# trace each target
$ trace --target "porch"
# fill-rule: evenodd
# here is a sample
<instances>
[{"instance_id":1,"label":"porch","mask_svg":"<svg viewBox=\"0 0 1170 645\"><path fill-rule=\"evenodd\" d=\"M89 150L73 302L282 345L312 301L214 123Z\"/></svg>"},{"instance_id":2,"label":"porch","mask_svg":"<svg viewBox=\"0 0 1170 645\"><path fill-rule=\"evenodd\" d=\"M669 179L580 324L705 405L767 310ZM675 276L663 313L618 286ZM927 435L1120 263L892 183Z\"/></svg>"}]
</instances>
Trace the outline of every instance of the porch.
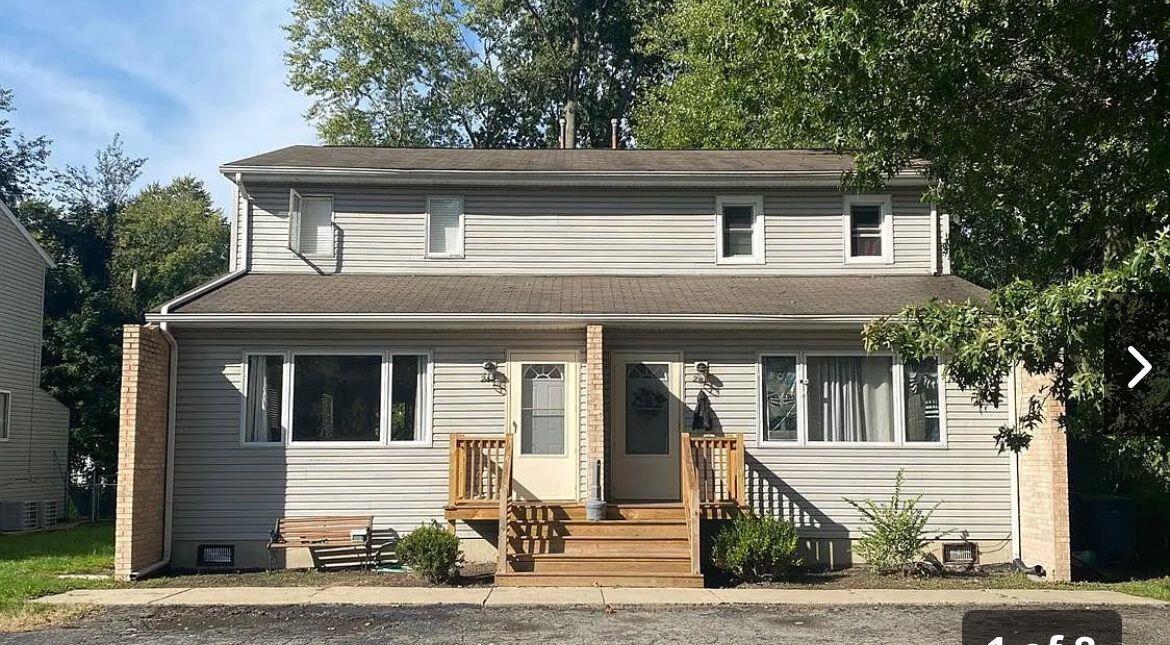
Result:
<instances>
[{"instance_id":1,"label":"porch","mask_svg":"<svg viewBox=\"0 0 1170 645\"><path fill-rule=\"evenodd\" d=\"M587 521L585 506L580 500L524 500L516 495L514 434L500 436L454 435L450 438L449 500L444 512L447 521L494 522L498 530L497 583L506 586L586 586L595 584L611 586L702 586L700 527L702 520L730 518L746 507L743 440L741 436L695 436L680 432L678 499L671 500L607 502L602 520Z\"/></svg>"}]
</instances>

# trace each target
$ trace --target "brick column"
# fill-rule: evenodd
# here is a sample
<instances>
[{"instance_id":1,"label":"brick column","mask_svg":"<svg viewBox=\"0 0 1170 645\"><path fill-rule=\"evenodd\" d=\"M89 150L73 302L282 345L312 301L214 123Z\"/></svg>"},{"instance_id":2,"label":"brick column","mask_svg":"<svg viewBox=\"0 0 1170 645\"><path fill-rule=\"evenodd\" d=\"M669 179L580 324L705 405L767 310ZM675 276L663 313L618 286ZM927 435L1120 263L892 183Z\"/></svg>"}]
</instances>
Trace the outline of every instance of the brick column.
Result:
<instances>
[{"instance_id":1,"label":"brick column","mask_svg":"<svg viewBox=\"0 0 1170 645\"><path fill-rule=\"evenodd\" d=\"M1063 405L1050 398L1043 406L1044 420L1035 428L1029 448L1020 453L1018 463L1018 475L1021 557L1026 564L1043 566L1050 581L1067 581L1071 579L1071 552L1069 510L1068 453L1067 436L1056 420L1063 414ZM1043 374L1031 375L1021 368L1016 369L1016 409L1019 416L1028 412L1030 397L1040 394L1040 389L1051 384L1051 378Z\"/></svg>"},{"instance_id":2,"label":"brick column","mask_svg":"<svg viewBox=\"0 0 1170 645\"><path fill-rule=\"evenodd\" d=\"M120 413L118 455L118 477L115 540L115 578L128 581L131 574L159 561L163 556L170 346L157 326L126 325L123 330L123 356L120 395Z\"/></svg>"},{"instance_id":3,"label":"brick column","mask_svg":"<svg viewBox=\"0 0 1170 645\"><path fill-rule=\"evenodd\" d=\"M587 423L586 427L587 445L586 455L588 470L587 481L591 487L593 483L595 465L599 459L602 463L602 491L606 490L606 443L605 404L607 384L607 366L604 359L604 349L603 326L598 324L590 324L586 330L586 411ZM591 491L587 490L584 497L589 497Z\"/></svg>"}]
</instances>

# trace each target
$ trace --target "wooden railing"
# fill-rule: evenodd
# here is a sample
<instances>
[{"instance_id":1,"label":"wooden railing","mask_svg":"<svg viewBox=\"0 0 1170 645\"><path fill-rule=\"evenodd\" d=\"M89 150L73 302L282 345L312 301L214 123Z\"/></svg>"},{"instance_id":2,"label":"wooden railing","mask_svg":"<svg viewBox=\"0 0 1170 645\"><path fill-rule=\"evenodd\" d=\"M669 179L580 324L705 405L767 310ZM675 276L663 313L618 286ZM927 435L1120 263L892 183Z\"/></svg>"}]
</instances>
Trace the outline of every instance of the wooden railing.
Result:
<instances>
[{"instance_id":1,"label":"wooden railing","mask_svg":"<svg viewBox=\"0 0 1170 645\"><path fill-rule=\"evenodd\" d=\"M693 460L695 480L700 506L742 506L746 504L744 462L744 447L741 434L722 436L689 436L689 451Z\"/></svg>"},{"instance_id":2,"label":"wooden railing","mask_svg":"<svg viewBox=\"0 0 1170 645\"><path fill-rule=\"evenodd\" d=\"M510 494L510 473L505 473L511 462L511 436L451 435L450 442L449 504L452 507L469 506L491 506L500 501L502 492L506 486Z\"/></svg>"},{"instance_id":3,"label":"wooden railing","mask_svg":"<svg viewBox=\"0 0 1170 645\"><path fill-rule=\"evenodd\" d=\"M690 574L701 574L700 524L702 515L697 477L698 471L695 463L690 434L682 433L681 440L682 449L681 454L680 476L681 484L681 496L687 523L690 566Z\"/></svg>"},{"instance_id":4,"label":"wooden railing","mask_svg":"<svg viewBox=\"0 0 1170 645\"><path fill-rule=\"evenodd\" d=\"M507 561L509 544L508 533L509 516L510 510L509 506L512 496L513 434L505 434L503 446L503 463L498 492L499 513L498 536L498 573L507 573Z\"/></svg>"}]
</instances>

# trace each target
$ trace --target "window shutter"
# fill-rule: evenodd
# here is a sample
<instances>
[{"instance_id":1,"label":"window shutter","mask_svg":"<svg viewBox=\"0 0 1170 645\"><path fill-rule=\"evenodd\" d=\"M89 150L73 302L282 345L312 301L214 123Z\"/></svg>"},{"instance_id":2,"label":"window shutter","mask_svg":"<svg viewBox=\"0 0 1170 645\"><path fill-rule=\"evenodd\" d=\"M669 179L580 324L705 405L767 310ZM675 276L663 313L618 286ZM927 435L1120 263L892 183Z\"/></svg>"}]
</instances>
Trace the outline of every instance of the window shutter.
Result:
<instances>
[{"instance_id":1,"label":"window shutter","mask_svg":"<svg viewBox=\"0 0 1170 645\"><path fill-rule=\"evenodd\" d=\"M303 206L303 201L299 193L294 189L290 189L289 206L289 231L288 248L294 252L300 253L300 244L301 214Z\"/></svg>"},{"instance_id":2,"label":"window shutter","mask_svg":"<svg viewBox=\"0 0 1170 645\"><path fill-rule=\"evenodd\" d=\"M457 254L461 251L462 245L460 226L460 222L462 215L462 200L458 198L433 198L429 200L428 218L428 254L435 255L452 255Z\"/></svg>"}]
</instances>

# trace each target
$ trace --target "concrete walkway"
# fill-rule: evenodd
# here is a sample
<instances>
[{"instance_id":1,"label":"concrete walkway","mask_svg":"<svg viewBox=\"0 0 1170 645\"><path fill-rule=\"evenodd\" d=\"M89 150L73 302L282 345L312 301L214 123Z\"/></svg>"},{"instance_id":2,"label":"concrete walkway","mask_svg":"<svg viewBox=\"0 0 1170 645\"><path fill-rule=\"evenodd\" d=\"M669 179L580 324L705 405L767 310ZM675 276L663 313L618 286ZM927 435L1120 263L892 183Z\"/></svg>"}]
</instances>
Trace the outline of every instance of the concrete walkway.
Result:
<instances>
[{"instance_id":1,"label":"concrete walkway","mask_svg":"<svg viewBox=\"0 0 1170 645\"><path fill-rule=\"evenodd\" d=\"M357 587L334 586L329 587L232 587L77 590L38 599L33 602L52 604L204 606L211 605L255 606L290 605L364 605L387 606L401 605L544 606L607 606L775 604L813 606L867 605L955 605L959 606L1020 605L1158 605L1170 607L1170 603L1111 591L1022 589L970 590L860 590L747 589L581 588L489 587L455 588Z\"/></svg>"}]
</instances>

